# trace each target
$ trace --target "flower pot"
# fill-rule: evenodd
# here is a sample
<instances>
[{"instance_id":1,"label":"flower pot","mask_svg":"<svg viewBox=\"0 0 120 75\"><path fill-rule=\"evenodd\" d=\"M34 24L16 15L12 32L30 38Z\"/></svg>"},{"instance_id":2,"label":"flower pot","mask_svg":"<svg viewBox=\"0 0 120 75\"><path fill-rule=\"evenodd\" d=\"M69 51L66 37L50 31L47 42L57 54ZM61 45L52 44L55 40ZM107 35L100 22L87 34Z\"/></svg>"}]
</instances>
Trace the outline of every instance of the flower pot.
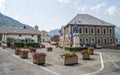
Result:
<instances>
[{"instance_id":1,"label":"flower pot","mask_svg":"<svg viewBox=\"0 0 120 75\"><path fill-rule=\"evenodd\" d=\"M88 53L91 55L95 54L94 53L94 48L90 47L89 49L88 47Z\"/></svg>"},{"instance_id":2,"label":"flower pot","mask_svg":"<svg viewBox=\"0 0 120 75\"><path fill-rule=\"evenodd\" d=\"M11 46L11 49L16 49L18 47L15 46Z\"/></svg>"},{"instance_id":3,"label":"flower pot","mask_svg":"<svg viewBox=\"0 0 120 75\"><path fill-rule=\"evenodd\" d=\"M32 48L31 46L27 48L29 49L31 53L35 53L37 49L33 47Z\"/></svg>"},{"instance_id":4,"label":"flower pot","mask_svg":"<svg viewBox=\"0 0 120 75\"><path fill-rule=\"evenodd\" d=\"M75 56L63 56L63 63L64 65L68 65L77 64L78 62L78 56L77 55Z\"/></svg>"},{"instance_id":5,"label":"flower pot","mask_svg":"<svg viewBox=\"0 0 120 75\"><path fill-rule=\"evenodd\" d=\"M21 55L20 54L21 49L20 48L16 48L15 50L15 54L17 55Z\"/></svg>"},{"instance_id":6,"label":"flower pot","mask_svg":"<svg viewBox=\"0 0 120 75\"><path fill-rule=\"evenodd\" d=\"M45 59L46 55L42 55L38 53L37 55L37 53L33 55L33 63L40 65L45 64Z\"/></svg>"},{"instance_id":7,"label":"flower pot","mask_svg":"<svg viewBox=\"0 0 120 75\"><path fill-rule=\"evenodd\" d=\"M52 48L47 48L48 53L49 52L52 51Z\"/></svg>"},{"instance_id":8,"label":"flower pot","mask_svg":"<svg viewBox=\"0 0 120 75\"><path fill-rule=\"evenodd\" d=\"M89 60L90 58L90 54L87 52L83 53L82 52L83 60Z\"/></svg>"},{"instance_id":9,"label":"flower pot","mask_svg":"<svg viewBox=\"0 0 120 75\"><path fill-rule=\"evenodd\" d=\"M2 46L3 49L8 48L6 46Z\"/></svg>"},{"instance_id":10,"label":"flower pot","mask_svg":"<svg viewBox=\"0 0 120 75\"><path fill-rule=\"evenodd\" d=\"M28 58L28 50L21 50L20 55L20 57L25 59Z\"/></svg>"}]
</instances>

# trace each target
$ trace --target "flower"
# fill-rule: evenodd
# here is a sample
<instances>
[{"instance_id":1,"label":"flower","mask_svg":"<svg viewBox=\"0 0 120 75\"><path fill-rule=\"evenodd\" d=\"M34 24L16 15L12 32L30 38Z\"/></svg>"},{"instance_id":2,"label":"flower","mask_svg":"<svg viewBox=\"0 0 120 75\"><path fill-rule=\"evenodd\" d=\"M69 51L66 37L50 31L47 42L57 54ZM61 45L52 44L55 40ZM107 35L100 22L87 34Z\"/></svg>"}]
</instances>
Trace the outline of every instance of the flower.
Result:
<instances>
[{"instance_id":1,"label":"flower","mask_svg":"<svg viewBox=\"0 0 120 75\"><path fill-rule=\"evenodd\" d=\"M28 50L22 50L19 52L24 53L28 53Z\"/></svg>"},{"instance_id":2,"label":"flower","mask_svg":"<svg viewBox=\"0 0 120 75\"><path fill-rule=\"evenodd\" d=\"M35 53L33 54L33 58L36 58L40 56L46 56L46 53L44 52L38 52L40 53Z\"/></svg>"},{"instance_id":3,"label":"flower","mask_svg":"<svg viewBox=\"0 0 120 75\"><path fill-rule=\"evenodd\" d=\"M17 52L21 52L21 48L17 48L15 49Z\"/></svg>"},{"instance_id":4,"label":"flower","mask_svg":"<svg viewBox=\"0 0 120 75\"><path fill-rule=\"evenodd\" d=\"M89 50L85 49L81 51L80 50L81 54L88 52L88 51Z\"/></svg>"},{"instance_id":5,"label":"flower","mask_svg":"<svg viewBox=\"0 0 120 75\"><path fill-rule=\"evenodd\" d=\"M68 52L63 56L66 56L71 57L76 56L76 53L72 52Z\"/></svg>"}]
</instances>

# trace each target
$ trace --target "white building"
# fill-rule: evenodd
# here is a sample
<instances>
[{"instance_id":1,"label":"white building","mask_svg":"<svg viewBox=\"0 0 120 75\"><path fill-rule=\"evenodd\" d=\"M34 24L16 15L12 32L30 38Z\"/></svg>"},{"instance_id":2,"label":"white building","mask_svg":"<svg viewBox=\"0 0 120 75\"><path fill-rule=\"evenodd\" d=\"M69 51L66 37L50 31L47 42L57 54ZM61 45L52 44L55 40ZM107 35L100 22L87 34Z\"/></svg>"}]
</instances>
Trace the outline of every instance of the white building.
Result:
<instances>
[{"instance_id":1,"label":"white building","mask_svg":"<svg viewBox=\"0 0 120 75\"><path fill-rule=\"evenodd\" d=\"M7 26L4 26L0 27L0 41L3 42L7 43L8 42L11 40L15 42L33 42L37 43L40 42L40 34L41 36L39 29L38 31L38 27L33 28L28 26L21 27Z\"/></svg>"},{"instance_id":2,"label":"white building","mask_svg":"<svg viewBox=\"0 0 120 75\"><path fill-rule=\"evenodd\" d=\"M51 37L49 36L47 31L43 30L41 32L40 30L41 38L41 42L50 42Z\"/></svg>"}]
</instances>

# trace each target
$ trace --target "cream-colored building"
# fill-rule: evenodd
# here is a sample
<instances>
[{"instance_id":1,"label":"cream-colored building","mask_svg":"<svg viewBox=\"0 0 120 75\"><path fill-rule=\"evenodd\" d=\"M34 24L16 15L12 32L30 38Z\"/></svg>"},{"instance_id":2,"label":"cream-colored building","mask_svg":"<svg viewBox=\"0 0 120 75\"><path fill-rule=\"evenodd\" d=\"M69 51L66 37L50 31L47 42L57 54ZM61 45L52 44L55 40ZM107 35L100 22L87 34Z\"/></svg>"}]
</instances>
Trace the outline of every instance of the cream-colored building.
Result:
<instances>
[{"instance_id":1,"label":"cream-colored building","mask_svg":"<svg viewBox=\"0 0 120 75\"><path fill-rule=\"evenodd\" d=\"M70 33L74 34L74 29L75 23L78 27L78 31L79 35L78 35L80 43L80 44L84 44L88 43L89 44L93 43L106 47L104 46L108 46L112 44L115 44L115 25L109 23L99 19L90 15L86 14L78 14L66 25L61 27L61 31L62 35L60 39L60 43L63 47L63 45L65 46L69 46L71 42L74 43L72 39L71 40L69 39Z\"/></svg>"},{"instance_id":2,"label":"cream-colored building","mask_svg":"<svg viewBox=\"0 0 120 75\"><path fill-rule=\"evenodd\" d=\"M16 26L17 27L13 26L4 26L0 27L0 42L2 42L6 43L10 41L11 40L15 42L32 42L39 43L40 41L40 35L41 35L39 30L37 29L39 28L34 28L27 26L22 27Z\"/></svg>"},{"instance_id":3,"label":"cream-colored building","mask_svg":"<svg viewBox=\"0 0 120 75\"><path fill-rule=\"evenodd\" d=\"M45 43L50 42L51 37L49 36L47 31L43 30L41 32L40 30L41 38L41 42L47 42Z\"/></svg>"}]
</instances>

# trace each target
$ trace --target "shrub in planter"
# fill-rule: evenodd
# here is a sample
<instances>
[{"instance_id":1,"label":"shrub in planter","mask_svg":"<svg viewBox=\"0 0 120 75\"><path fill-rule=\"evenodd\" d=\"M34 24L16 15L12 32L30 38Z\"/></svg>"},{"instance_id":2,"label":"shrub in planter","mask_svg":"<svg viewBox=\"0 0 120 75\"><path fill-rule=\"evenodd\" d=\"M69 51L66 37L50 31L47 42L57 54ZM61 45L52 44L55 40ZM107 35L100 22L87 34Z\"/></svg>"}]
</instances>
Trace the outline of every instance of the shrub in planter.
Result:
<instances>
[{"instance_id":1,"label":"shrub in planter","mask_svg":"<svg viewBox=\"0 0 120 75\"><path fill-rule=\"evenodd\" d=\"M15 54L18 55L20 55L21 49L22 48L16 48L15 50Z\"/></svg>"},{"instance_id":2,"label":"shrub in planter","mask_svg":"<svg viewBox=\"0 0 120 75\"><path fill-rule=\"evenodd\" d=\"M20 57L23 58L28 58L28 50L21 50L20 53Z\"/></svg>"},{"instance_id":3,"label":"shrub in planter","mask_svg":"<svg viewBox=\"0 0 120 75\"><path fill-rule=\"evenodd\" d=\"M65 47L65 50L72 51L80 51L88 48L86 47Z\"/></svg>"},{"instance_id":4,"label":"shrub in planter","mask_svg":"<svg viewBox=\"0 0 120 75\"><path fill-rule=\"evenodd\" d=\"M94 54L94 48L92 47L90 47L87 49L89 54L92 55Z\"/></svg>"},{"instance_id":5,"label":"shrub in planter","mask_svg":"<svg viewBox=\"0 0 120 75\"><path fill-rule=\"evenodd\" d=\"M90 55L87 49L80 51L83 57L83 60L89 60L90 59Z\"/></svg>"},{"instance_id":6,"label":"shrub in planter","mask_svg":"<svg viewBox=\"0 0 120 75\"><path fill-rule=\"evenodd\" d=\"M38 64L44 64L45 63L45 59L46 55L44 52L40 52L38 53L34 53L33 58L33 63L40 65Z\"/></svg>"},{"instance_id":7,"label":"shrub in planter","mask_svg":"<svg viewBox=\"0 0 120 75\"><path fill-rule=\"evenodd\" d=\"M71 52L69 52L63 55L62 56L63 60L63 64L66 65L77 64L78 62L78 57L75 53Z\"/></svg>"},{"instance_id":8,"label":"shrub in planter","mask_svg":"<svg viewBox=\"0 0 120 75\"><path fill-rule=\"evenodd\" d=\"M31 52L35 53L37 49L31 46L28 47L28 48L30 51Z\"/></svg>"},{"instance_id":9,"label":"shrub in planter","mask_svg":"<svg viewBox=\"0 0 120 75\"><path fill-rule=\"evenodd\" d=\"M18 47L15 46L11 46L11 49L16 49Z\"/></svg>"}]
</instances>

